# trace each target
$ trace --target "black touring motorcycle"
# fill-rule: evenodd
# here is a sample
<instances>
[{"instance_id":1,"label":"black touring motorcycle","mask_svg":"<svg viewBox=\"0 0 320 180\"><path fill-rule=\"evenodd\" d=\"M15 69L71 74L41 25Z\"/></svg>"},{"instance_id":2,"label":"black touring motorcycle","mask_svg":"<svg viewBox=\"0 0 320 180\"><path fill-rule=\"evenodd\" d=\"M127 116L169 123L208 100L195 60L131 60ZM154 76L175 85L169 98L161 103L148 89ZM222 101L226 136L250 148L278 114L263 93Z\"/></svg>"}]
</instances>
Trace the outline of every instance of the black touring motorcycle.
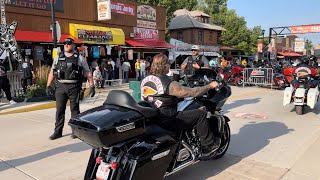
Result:
<instances>
[{"instance_id":1,"label":"black touring motorcycle","mask_svg":"<svg viewBox=\"0 0 320 180\"><path fill-rule=\"evenodd\" d=\"M165 129L157 122L158 110L146 102L136 103L132 97L126 91L112 90L103 105L84 112L70 120L69 125L71 126L74 133L79 139L93 147L88 163L84 179L111 180L159 180L202 160L202 148L195 128L177 132L173 132ZM178 107L178 111L190 110L200 108L205 108L208 112L207 116L212 130L216 136L221 138L221 144L211 159L217 159L222 157L226 152L229 146L230 138L229 118L220 114L221 108L231 94L231 88L222 82L218 89L213 89L201 97L193 98L186 98L179 103ZM197 70L194 76L190 77L186 83L189 86L202 86L207 84L214 80L223 80L215 71L208 69Z\"/></svg>"}]
</instances>

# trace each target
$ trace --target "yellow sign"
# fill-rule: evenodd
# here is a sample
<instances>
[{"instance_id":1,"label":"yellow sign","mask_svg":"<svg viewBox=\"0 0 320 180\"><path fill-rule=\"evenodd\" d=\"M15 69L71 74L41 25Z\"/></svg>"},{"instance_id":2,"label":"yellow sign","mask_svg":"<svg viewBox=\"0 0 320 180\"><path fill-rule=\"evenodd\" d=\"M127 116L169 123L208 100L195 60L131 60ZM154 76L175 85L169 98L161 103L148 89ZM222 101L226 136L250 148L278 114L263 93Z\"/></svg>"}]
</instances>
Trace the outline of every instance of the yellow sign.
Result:
<instances>
[{"instance_id":1,"label":"yellow sign","mask_svg":"<svg viewBox=\"0 0 320 180\"><path fill-rule=\"evenodd\" d=\"M125 36L123 30L118 28L110 28L98 26L85 25L79 24L75 24L69 23L70 34L73 36L77 38L85 43L92 44L100 44L121 45L125 45Z\"/></svg>"}]
</instances>

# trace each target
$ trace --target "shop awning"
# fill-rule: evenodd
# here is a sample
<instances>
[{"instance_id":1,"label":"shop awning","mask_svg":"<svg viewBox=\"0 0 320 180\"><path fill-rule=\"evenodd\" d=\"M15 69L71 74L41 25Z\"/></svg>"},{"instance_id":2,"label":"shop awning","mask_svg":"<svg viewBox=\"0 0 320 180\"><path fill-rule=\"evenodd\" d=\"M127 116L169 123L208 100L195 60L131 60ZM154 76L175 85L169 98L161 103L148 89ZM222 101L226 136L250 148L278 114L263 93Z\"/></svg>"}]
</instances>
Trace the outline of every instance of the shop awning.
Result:
<instances>
[{"instance_id":1,"label":"shop awning","mask_svg":"<svg viewBox=\"0 0 320 180\"><path fill-rule=\"evenodd\" d=\"M159 48L164 48L168 49L170 48L174 48L176 47L170 44L165 41L161 40L140 40L128 39L124 41L131 46L136 47L142 47Z\"/></svg>"},{"instance_id":2,"label":"shop awning","mask_svg":"<svg viewBox=\"0 0 320 180\"><path fill-rule=\"evenodd\" d=\"M85 43L92 44L99 44L120 45L125 45L125 35L122 29L116 28L112 28L97 26L86 25L78 24L74 24L70 23L69 26L71 35L77 38Z\"/></svg>"},{"instance_id":3,"label":"shop awning","mask_svg":"<svg viewBox=\"0 0 320 180\"><path fill-rule=\"evenodd\" d=\"M15 37L16 41L21 42L32 42L53 43L52 32L44 32L30 31L16 30L15 35ZM76 43L80 43L78 44L84 43L78 39L74 37L69 34L62 34L60 39L59 41L61 44L64 40L65 39L69 37L74 39Z\"/></svg>"},{"instance_id":4,"label":"shop awning","mask_svg":"<svg viewBox=\"0 0 320 180\"><path fill-rule=\"evenodd\" d=\"M293 52L278 52L278 54L279 54L286 57L300 57L303 55Z\"/></svg>"}]
</instances>

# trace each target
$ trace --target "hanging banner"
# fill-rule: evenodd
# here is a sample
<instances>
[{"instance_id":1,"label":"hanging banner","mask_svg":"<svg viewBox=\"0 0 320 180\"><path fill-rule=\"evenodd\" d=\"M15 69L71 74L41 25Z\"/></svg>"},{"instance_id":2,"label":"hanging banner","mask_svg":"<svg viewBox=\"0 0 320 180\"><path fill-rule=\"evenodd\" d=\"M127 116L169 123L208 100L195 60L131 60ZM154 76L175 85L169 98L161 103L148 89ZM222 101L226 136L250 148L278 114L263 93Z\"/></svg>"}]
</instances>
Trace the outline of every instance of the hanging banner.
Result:
<instances>
[{"instance_id":1,"label":"hanging banner","mask_svg":"<svg viewBox=\"0 0 320 180\"><path fill-rule=\"evenodd\" d=\"M141 27L145 28L156 29L156 22L147 21L141 20L138 19L137 22L137 27Z\"/></svg>"},{"instance_id":2,"label":"hanging banner","mask_svg":"<svg viewBox=\"0 0 320 180\"><path fill-rule=\"evenodd\" d=\"M136 7L132 5L128 5L120 3L115 2L111 2L111 12L117 13L120 14L130 15L135 16L136 14L135 15L136 9Z\"/></svg>"},{"instance_id":3,"label":"hanging banner","mask_svg":"<svg viewBox=\"0 0 320 180\"><path fill-rule=\"evenodd\" d=\"M106 20L110 20L111 19L111 15L110 0L97 0L97 7L98 17L98 21Z\"/></svg>"},{"instance_id":4,"label":"hanging banner","mask_svg":"<svg viewBox=\"0 0 320 180\"><path fill-rule=\"evenodd\" d=\"M149 29L134 27L134 38L137 39L159 39L159 34L158 30L153 29Z\"/></svg>"},{"instance_id":5,"label":"hanging banner","mask_svg":"<svg viewBox=\"0 0 320 180\"><path fill-rule=\"evenodd\" d=\"M139 5L141 6L137 6L137 18L140 19L148 20L152 21L156 21L156 11L153 7L146 5Z\"/></svg>"},{"instance_id":6,"label":"hanging banner","mask_svg":"<svg viewBox=\"0 0 320 180\"><path fill-rule=\"evenodd\" d=\"M311 33L319 33L320 31L320 24L315 24L313 25L307 25L297 26L293 26L289 27L292 34L296 34Z\"/></svg>"},{"instance_id":7,"label":"hanging banner","mask_svg":"<svg viewBox=\"0 0 320 180\"><path fill-rule=\"evenodd\" d=\"M294 44L294 51L297 52L304 52L305 46L305 42L303 38L296 38Z\"/></svg>"}]
</instances>

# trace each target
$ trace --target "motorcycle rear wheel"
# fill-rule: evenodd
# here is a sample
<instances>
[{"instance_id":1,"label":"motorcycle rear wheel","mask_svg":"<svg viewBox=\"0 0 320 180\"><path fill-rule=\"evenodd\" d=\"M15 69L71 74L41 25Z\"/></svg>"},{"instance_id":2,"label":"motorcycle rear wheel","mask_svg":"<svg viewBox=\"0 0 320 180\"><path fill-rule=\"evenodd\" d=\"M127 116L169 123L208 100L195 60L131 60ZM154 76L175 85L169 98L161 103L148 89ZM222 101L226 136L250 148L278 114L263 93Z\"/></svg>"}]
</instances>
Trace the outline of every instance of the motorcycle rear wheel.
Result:
<instances>
[{"instance_id":1,"label":"motorcycle rear wheel","mask_svg":"<svg viewBox=\"0 0 320 180\"><path fill-rule=\"evenodd\" d=\"M302 115L304 112L304 106L295 106L296 113L299 115Z\"/></svg>"},{"instance_id":2,"label":"motorcycle rear wheel","mask_svg":"<svg viewBox=\"0 0 320 180\"><path fill-rule=\"evenodd\" d=\"M217 149L217 153L215 157L214 155L214 159L218 159L224 156L224 155L227 151L230 143L231 135L229 124L226 121L225 126L224 132L225 131L224 135L221 136L221 144L218 150Z\"/></svg>"}]
</instances>

